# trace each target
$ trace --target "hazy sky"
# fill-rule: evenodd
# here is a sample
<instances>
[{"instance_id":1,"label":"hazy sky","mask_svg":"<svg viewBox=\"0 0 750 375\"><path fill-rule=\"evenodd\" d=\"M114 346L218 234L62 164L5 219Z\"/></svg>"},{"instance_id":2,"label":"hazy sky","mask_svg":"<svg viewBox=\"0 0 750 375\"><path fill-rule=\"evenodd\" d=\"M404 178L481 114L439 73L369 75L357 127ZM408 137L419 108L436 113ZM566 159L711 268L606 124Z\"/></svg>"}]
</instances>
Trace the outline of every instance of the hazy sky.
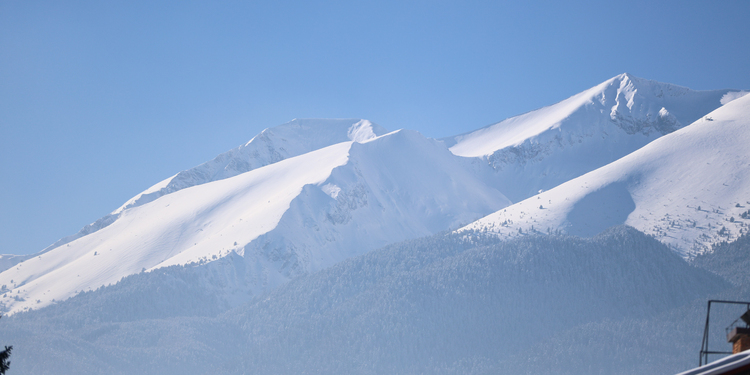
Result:
<instances>
[{"instance_id":1,"label":"hazy sky","mask_svg":"<svg viewBox=\"0 0 750 375\"><path fill-rule=\"evenodd\" d=\"M300 117L366 118L390 130L409 128L435 138L461 133L562 100L623 72L697 89L750 88L750 1L618 1L566 2L494 1L244 1L0 1L0 253L32 253L98 219L154 183L244 143L263 129Z\"/></svg>"}]
</instances>

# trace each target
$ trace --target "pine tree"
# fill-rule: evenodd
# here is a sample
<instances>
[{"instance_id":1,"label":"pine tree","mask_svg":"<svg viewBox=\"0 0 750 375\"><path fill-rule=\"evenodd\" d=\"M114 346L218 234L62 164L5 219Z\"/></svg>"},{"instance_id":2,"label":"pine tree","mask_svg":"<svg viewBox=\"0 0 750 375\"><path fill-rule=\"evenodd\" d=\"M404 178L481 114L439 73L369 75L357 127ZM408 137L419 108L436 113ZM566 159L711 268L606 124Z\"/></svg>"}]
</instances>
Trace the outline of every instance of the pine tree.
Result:
<instances>
[{"instance_id":1,"label":"pine tree","mask_svg":"<svg viewBox=\"0 0 750 375\"><path fill-rule=\"evenodd\" d=\"M0 351L0 375L3 375L9 369L10 363L9 359L13 347L11 346L5 346L4 350ZM0 318L2 317L0 314Z\"/></svg>"},{"instance_id":2,"label":"pine tree","mask_svg":"<svg viewBox=\"0 0 750 375\"><path fill-rule=\"evenodd\" d=\"M5 373L9 368L11 362L8 360L11 354L12 348L14 347L10 346L5 346L5 349L2 351L0 351L0 375L5 374Z\"/></svg>"}]
</instances>

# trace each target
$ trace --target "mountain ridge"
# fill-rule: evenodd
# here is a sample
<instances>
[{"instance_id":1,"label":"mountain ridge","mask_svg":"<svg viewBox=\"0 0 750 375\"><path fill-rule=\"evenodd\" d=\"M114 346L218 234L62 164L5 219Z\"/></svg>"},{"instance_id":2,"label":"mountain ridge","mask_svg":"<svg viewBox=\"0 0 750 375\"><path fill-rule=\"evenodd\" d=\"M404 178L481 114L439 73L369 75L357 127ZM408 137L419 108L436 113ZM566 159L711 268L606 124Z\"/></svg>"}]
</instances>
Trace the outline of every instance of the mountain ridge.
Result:
<instances>
[{"instance_id":1,"label":"mountain ridge","mask_svg":"<svg viewBox=\"0 0 750 375\"><path fill-rule=\"evenodd\" d=\"M0 283L15 294L5 293L0 300L8 310L39 307L75 293L115 282L125 275L169 266L213 261L234 254L246 260L248 274L239 277L249 295L263 293L295 277L315 271L389 243L453 229L579 175L584 175L658 140L662 134L686 129L682 122L709 108L733 106L746 92L729 90L695 91L683 87L641 79L626 72L563 101L460 136L441 140L431 140L412 130L389 132L370 121L358 119L298 119L263 131L248 142L198 166L179 173L145 190L105 217L36 254L25 256L0 256ZM628 191L635 178L610 186L603 198L624 198L613 212L623 211L624 218L599 210L595 226L582 229L591 218L579 207L565 224L581 222L571 233L591 236L605 225L623 224L636 204ZM532 224L515 228L518 232L564 230L566 226ZM472 155L460 155L474 140L492 146L488 151L478 146ZM661 227L655 230L632 224L651 234L663 234ZM55 271L58 277L63 283L44 273ZM551 201L538 204L542 211ZM604 200L601 206L611 210Z\"/></svg>"},{"instance_id":2,"label":"mountain ridge","mask_svg":"<svg viewBox=\"0 0 750 375\"><path fill-rule=\"evenodd\" d=\"M502 180L509 181L499 187L512 201L517 202L610 163L642 147L661 136L683 127L726 103L730 96L737 96L745 92L730 89L697 91L680 86L639 78L627 73L623 73L558 103L519 115L468 133L442 139L456 155L482 158L497 170Z\"/></svg>"},{"instance_id":3,"label":"mountain ridge","mask_svg":"<svg viewBox=\"0 0 750 375\"><path fill-rule=\"evenodd\" d=\"M235 253L243 256L247 264L247 292L252 295L275 287L299 275L311 272L394 241L423 236L459 226L511 203L489 183L495 177L489 167L474 160L453 155L440 142L427 139L417 132L400 130L359 142L347 141L286 159L231 177L193 186L164 195L153 201L123 210L116 221L97 231L20 263L0 274L0 284L11 290L0 298L5 310L12 312L41 307L83 291L116 282L123 276L169 266L213 261Z\"/></svg>"},{"instance_id":4,"label":"mountain ridge","mask_svg":"<svg viewBox=\"0 0 750 375\"><path fill-rule=\"evenodd\" d=\"M92 223L85 226L75 234L60 239L38 253L26 255L0 255L0 271L7 269L22 261L42 254L106 227L116 221L124 210L150 202L162 196L190 187L235 176L285 159L338 143L348 141L361 142L388 133L384 128L365 119L294 119L286 123L265 129L249 141L233 149L218 155L213 159L197 166L180 172L155 184L127 201L117 209Z\"/></svg>"},{"instance_id":5,"label":"mountain ridge","mask_svg":"<svg viewBox=\"0 0 750 375\"><path fill-rule=\"evenodd\" d=\"M750 95L729 102L690 125L656 140L621 159L513 205L469 225L463 229L483 230L511 237L533 232L545 233L561 230L569 233L590 236L610 225L627 224L656 237L687 258L709 250L713 244L734 239L747 230L748 207L750 201L750 154L745 146L750 140Z\"/></svg>"}]
</instances>

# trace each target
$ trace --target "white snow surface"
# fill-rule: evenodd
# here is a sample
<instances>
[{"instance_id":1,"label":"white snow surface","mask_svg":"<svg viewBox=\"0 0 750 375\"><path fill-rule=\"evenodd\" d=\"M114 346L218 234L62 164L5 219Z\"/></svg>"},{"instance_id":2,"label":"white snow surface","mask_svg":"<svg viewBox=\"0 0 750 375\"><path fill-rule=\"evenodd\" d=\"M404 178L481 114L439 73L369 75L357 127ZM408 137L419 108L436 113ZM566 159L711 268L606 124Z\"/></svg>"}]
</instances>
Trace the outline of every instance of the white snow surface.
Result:
<instances>
[{"instance_id":1,"label":"white snow surface","mask_svg":"<svg viewBox=\"0 0 750 375\"><path fill-rule=\"evenodd\" d=\"M348 141L363 142L389 132L383 128L367 120L359 119L295 119L287 123L264 130L245 144L220 155L208 162L182 172L156 184L128 201L112 213L116 214L125 209L149 202L159 197L188 187L232 177L254 169L338 143Z\"/></svg>"},{"instance_id":2,"label":"white snow surface","mask_svg":"<svg viewBox=\"0 0 750 375\"><path fill-rule=\"evenodd\" d=\"M695 91L684 87L643 79L624 73L556 104L514 117L475 131L443 140L456 155L485 158L498 172L503 182L499 187L512 201L520 201L542 190L546 190L618 159L642 147L650 142L697 120L707 113L742 95L736 90Z\"/></svg>"},{"instance_id":3,"label":"white snow surface","mask_svg":"<svg viewBox=\"0 0 750 375\"><path fill-rule=\"evenodd\" d=\"M266 129L243 145L222 154L212 160L190 169L178 173L152 186L129 200L113 212L84 227L76 234L62 238L33 256L37 256L74 240L95 232L115 222L123 210L145 204L165 195L190 187L235 176L270 164L338 143L348 141L363 142L389 132L380 126L364 119L295 119L287 123ZM4 270L24 259L17 256L0 255L0 271Z\"/></svg>"},{"instance_id":4,"label":"white snow surface","mask_svg":"<svg viewBox=\"0 0 750 375\"><path fill-rule=\"evenodd\" d=\"M750 96L744 96L728 103L690 125L656 140L642 148L610 164L496 212L463 228L473 230L493 232L501 236L514 237L534 232L545 233L561 231L589 237L612 225L627 224L655 237L685 257L690 257L709 250L713 244L723 241L732 241L747 230L750 219L750 136Z\"/></svg>"},{"instance_id":5,"label":"white snow surface","mask_svg":"<svg viewBox=\"0 0 750 375\"><path fill-rule=\"evenodd\" d=\"M723 105L728 103L736 99L738 99L746 95L750 92L746 91L742 90L744 91L729 92L722 97L721 100L721 104Z\"/></svg>"},{"instance_id":6,"label":"white snow surface","mask_svg":"<svg viewBox=\"0 0 750 375\"><path fill-rule=\"evenodd\" d=\"M247 271L245 287L251 295L273 288L295 276L318 270L350 257L396 241L423 236L462 225L508 205L510 201L494 187L496 177L492 169L478 160L454 156L441 142L428 139L413 131L398 131L374 138L370 132L356 132L351 138L362 142L347 141L283 160L230 177L186 187L141 204L125 207L110 224L61 246L36 255L0 273L0 285L5 287L0 302L8 313L42 307L80 292L115 283L125 276L166 266L208 262L233 253L244 256Z\"/></svg>"}]
</instances>

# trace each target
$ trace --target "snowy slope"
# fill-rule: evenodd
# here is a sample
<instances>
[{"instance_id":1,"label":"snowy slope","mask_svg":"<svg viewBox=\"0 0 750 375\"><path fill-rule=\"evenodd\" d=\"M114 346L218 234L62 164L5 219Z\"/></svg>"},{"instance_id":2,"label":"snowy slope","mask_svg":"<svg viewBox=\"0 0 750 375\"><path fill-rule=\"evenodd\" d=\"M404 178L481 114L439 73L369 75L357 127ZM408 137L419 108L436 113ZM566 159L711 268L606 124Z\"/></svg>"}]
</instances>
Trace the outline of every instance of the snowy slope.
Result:
<instances>
[{"instance_id":1,"label":"snowy slope","mask_svg":"<svg viewBox=\"0 0 750 375\"><path fill-rule=\"evenodd\" d=\"M149 202L159 197L188 187L232 177L254 169L338 143L349 141L362 142L389 133L385 129L367 120L357 119L295 119L287 123L271 128L266 129L245 144L220 155L210 161L188 170L179 173L155 185L128 201L114 213Z\"/></svg>"},{"instance_id":2,"label":"snowy slope","mask_svg":"<svg viewBox=\"0 0 750 375\"><path fill-rule=\"evenodd\" d=\"M0 300L10 312L40 307L69 297L77 292L117 282L124 276L161 267L214 260L233 253L245 256L248 291L257 293L276 286L292 277L313 271L388 243L429 234L459 226L507 205L509 201L492 186L493 170L475 160L454 156L441 142L427 139L415 132L399 131L358 143L349 141L277 162L239 175L178 190L147 203L123 209L116 220L104 228L27 260L0 274L0 285L9 290Z\"/></svg>"},{"instance_id":3,"label":"snowy slope","mask_svg":"<svg viewBox=\"0 0 750 375\"><path fill-rule=\"evenodd\" d=\"M60 239L39 253L40 254L97 231L113 223L123 210L150 202L162 196L190 187L235 176L282 160L342 142L350 141L361 142L388 133L384 128L367 120L359 119L295 119L287 123L264 130L245 144L219 155L212 160L190 169L183 171L156 184L132 198L115 211L84 227L77 234ZM0 270L4 270L24 259L14 256L0 255Z\"/></svg>"},{"instance_id":4,"label":"snowy slope","mask_svg":"<svg viewBox=\"0 0 750 375\"><path fill-rule=\"evenodd\" d=\"M496 182L491 169L476 160L457 157L451 153L438 141L426 139L417 132L401 130L372 141L352 145L349 162L345 165L335 169L329 178L319 186L306 186L274 230L262 236L244 248L244 257L257 269L280 270L278 274L269 273L258 283L271 285L287 278L328 267L339 261L397 241L423 236L468 223L481 216L480 212L491 212L490 207L504 207L511 203L499 191L492 187Z\"/></svg>"},{"instance_id":5,"label":"snowy slope","mask_svg":"<svg viewBox=\"0 0 750 375\"><path fill-rule=\"evenodd\" d=\"M492 214L464 228L492 232L511 237L534 231L545 233L559 230L578 235L590 236L610 226L624 223L652 235L687 257L706 251L716 242L735 240L742 232L746 232L750 218L750 137L750 96L745 96L728 103L687 127L662 137L633 153L606 166Z\"/></svg>"},{"instance_id":6,"label":"snowy slope","mask_svg":"<svg viewBox=\"0 0 750 375\"><path fill-rule=\"evenodd\" d=\"M443 140L456 155L484 158L497 170L504 182L499 188L513 201L520 201L542 190L546 190L607 164L636 150L659 137L691 123L720 106L745 93L730 90L696 91L683 87L643 79L624 73L556 104L517 116L475 131Z\"/></svg>"}]
</instances>

